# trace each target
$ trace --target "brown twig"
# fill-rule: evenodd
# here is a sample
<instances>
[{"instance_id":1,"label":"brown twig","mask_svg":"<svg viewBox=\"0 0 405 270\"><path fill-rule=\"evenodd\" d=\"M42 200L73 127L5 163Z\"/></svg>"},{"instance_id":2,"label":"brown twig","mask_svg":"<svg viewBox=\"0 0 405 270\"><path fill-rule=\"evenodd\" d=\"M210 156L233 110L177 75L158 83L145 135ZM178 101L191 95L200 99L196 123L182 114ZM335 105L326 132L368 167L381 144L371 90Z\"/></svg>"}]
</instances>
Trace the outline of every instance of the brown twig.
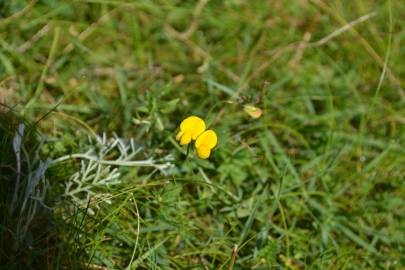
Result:
<instances>
[{"instance_id":1,"label":"brown twig","mask_svg":"<svg viewBox=\"0 0 405 270\"><path fill-rule=\"evenodd\" d=\"M228 270L233 270L233 269L236 259L238 251L238 245L235 244L232 250L232 255L230 263Z\"/></svg>"},{"instance_id":2,"label":"brown twig","mask_svg":"<svg viewBox=\"0 0 405 270\"><path fill-rule=\"evenodd\" d=\"M26 13L35 5L38 0L32 0L29 4L22 9L15 13L10 16L0 20L0 25L2 24L6 24L15 19L22 16Z\"/></svg>"}]
</instances>

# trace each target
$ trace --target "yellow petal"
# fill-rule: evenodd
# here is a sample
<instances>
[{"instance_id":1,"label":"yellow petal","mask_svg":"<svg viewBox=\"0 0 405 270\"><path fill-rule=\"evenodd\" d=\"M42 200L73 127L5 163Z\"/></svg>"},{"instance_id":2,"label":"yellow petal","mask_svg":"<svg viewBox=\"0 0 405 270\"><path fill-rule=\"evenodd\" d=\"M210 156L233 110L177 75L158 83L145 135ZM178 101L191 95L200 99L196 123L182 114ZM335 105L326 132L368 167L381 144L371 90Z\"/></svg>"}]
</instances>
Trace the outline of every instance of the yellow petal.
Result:
<instances>
[{"instance_id":1,"label":"yellow petal","mask_svg":"<svg viewBox=\"0 0 405 270\"><path fill-rule=\"evenodd\" d=\"M205 129L206 128L205 123L202 119L196 116L190 116L183 120L180 125L180 130L183 131L189 131L191 135L191 139L195 140Z\"/></svg>"},{"instance_id":2,"label":"yellow petal","mask_svg":"<svg viewBox=\"0 0 405 270\"><path fill-rule=\"evenodd\" d=\"M195 140L196 140L198 136L204 132L206 127L205 128L205 123L203 122L197 122L192 131L192 139Z\"/></svg>"},{"instance_id":3,"label":"yellow petal","mask_svg":"<svg viewBox=\"0 0 405 270\"><path fill-rule=\"evenodd\" d=\"M215 147L217 143L217 137L216 133L212 130L208 130L204 132L196 139L195 146L197 149L201 147L200 146L204 145L211 149Z\"/></svg>"},{"instance_id":4,"label":"yellow petal","mask_svg":"<svg viewBox=\"0 0 405 270\"><path fill-rule=\"evenodd\" d=\"M199 145L201 146L197 148L197 152L198 156L202 159L206 159L210 156L211 150L208 146L204 145Z\"/></svg>"},{"instance_id":5,"label":"yellow petal","mask_svg":"<svg viewBox=\"0 0 405 270\"><path fill-rule=\"evenodd\" d=\"M188 132L184 132L181 136L180 140L180 144L183 145L189 144L191 141L191 134Z\"/></svg>"},{"instance_id":6,"label":"yellow petal","mask_svg":"<svg viewBox=\"0 0 405 270\"><path fill-rule=\"evenodd\" d=\"M179 131L176 136L176 140L179 141L184 132L183 131Z\"/></svg>"}]
</instances>

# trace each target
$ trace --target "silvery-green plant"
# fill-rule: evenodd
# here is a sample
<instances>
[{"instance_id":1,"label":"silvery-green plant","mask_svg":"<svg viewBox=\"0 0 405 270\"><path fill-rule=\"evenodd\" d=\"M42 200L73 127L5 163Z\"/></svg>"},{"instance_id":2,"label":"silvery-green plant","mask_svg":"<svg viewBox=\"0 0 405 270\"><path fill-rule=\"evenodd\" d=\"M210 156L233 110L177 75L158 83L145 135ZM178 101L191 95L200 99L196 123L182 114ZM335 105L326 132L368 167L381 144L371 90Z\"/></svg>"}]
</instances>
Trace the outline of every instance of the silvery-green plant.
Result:
<instances>
[{"instance_id":1,"label":"silvery-green plant","mask_svg":"<svg viewBox=\"0 0 405 270\"><path fill-rule=\"evenodd\" d=\"M172 166L170 155L160 160L150 158L143 160L134 160L135 156L144 150L142 147L136 147L133 139L124 140L115 134L110 139L105 134L89 138L89 141L84 152L67 155L51 161L54 164L71 159L80 159L80 169L73 174L65 184L63 197L71 199L78 207L87 208L89 214L94 214L94 208L98 208L98 204L90 204L91 201L100 200L110 204L109 195L109 187L122 183L119 167L152 167L154 172L159 171L163 174L167 174L167 169ZM112 155L115 159L109 159Z\"/></svg>"},{"instance_id":2,"label":"silvery-green plant","mask_svg":"<svg viewBox=\"0 0 405 270\"><path fill-rule=\"evenodd\" d=\"M17 250L26 237L30 226L36 216L41 209L51 209L45 205L45 198L48 185L45 174L50 164L50 159L46 159L45 161L40 160L39 153L42 142L34 148L33 154L29 154L24 143L25 124L21 123L18 128L13 138L13 144L12 146L16 161L15 166L16 175L15 179L13 196L10 204L9 213L10 216L17 216L17 222L15 226L13 249Z\"/></svg>"}]
</instances>

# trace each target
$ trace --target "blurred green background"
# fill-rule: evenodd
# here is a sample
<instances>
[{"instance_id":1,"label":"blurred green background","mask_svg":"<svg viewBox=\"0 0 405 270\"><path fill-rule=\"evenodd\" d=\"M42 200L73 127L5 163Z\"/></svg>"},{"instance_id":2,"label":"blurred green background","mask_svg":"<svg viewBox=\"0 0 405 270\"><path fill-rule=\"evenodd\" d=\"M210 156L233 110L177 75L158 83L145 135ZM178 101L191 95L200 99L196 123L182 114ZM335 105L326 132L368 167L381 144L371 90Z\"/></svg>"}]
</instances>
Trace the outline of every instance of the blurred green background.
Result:
<instances>
[{"instance_id":1,"label":"blurred green background","mask_svg":"<svg viewBox=\"0 0 405 270\"><path fill-rule=\"evenodd\" d=\"M291 0L287 1L241 0L160 1L96 0L6 0L0 2L0 71L1 133L2 218L0 225L0 267L7 269L405 269L405 93L403 89L405 73L405 5L403 1ZM12 144L20 117L37 130L35 136L25 140L24 183L46 159L52 160L40 185L34 189L41 197L41 205L13 214L9 213L16 163ZM180 122L189 115L199 115L218 133L219 143L209 160L199 160L193 150L178 145L174 138ZM105 160L153 160L170 166L158 167L109 165L83 158L67 158L71 155L86 152L102 154ZM134 142L127 154L118 144L130 143ZM32 220L23 220L25 211L32 211ZM109 138L115 138L116 145L108 151ZM250 115L248 108L257 109L258 117ZM39 199L30 194L32 206ZM26 233L19 234L20 224Z\"/></svg>"}]
</instances>

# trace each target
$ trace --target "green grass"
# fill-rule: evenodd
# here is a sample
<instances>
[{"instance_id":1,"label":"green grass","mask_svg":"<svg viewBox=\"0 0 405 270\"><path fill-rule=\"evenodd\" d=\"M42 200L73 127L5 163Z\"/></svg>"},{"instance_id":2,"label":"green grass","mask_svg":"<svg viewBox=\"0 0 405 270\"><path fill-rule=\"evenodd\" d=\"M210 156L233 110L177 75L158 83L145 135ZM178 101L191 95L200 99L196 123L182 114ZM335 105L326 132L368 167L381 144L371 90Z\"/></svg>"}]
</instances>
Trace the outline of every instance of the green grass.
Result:
<instances>
[{"instance_id":1,"label":"green grass","mask_svg":"<svg viewBox=\"0 0 405 270\"><path fill-rule=\"evenodd\" d=\"M337 0L279 1L217 1L42 0L34 1L15 0L0 2L0 102L5 105L0 108L0 185L1 189L0 246L0 269L334 269L405 269L405 93L404 4L400 1L341 1ZM190 115L199 115L218 133L219 143L209 160L199 160L193 150L186 156L186 148L178 145L174 138L180 121ZM17 202L12 202L18 162L12 145L22 118L30 128L21 145L25 150ZM29 197L25 195L31 177L49 159L49 166ZM255 120L244 111L245 104L263 109L263 115ZM113 140L118 144L110 150L106 148ZM22 208L26 199L30 208ZM130 147L124 151L120 144Z\"/></svg>"}]
</instances>

